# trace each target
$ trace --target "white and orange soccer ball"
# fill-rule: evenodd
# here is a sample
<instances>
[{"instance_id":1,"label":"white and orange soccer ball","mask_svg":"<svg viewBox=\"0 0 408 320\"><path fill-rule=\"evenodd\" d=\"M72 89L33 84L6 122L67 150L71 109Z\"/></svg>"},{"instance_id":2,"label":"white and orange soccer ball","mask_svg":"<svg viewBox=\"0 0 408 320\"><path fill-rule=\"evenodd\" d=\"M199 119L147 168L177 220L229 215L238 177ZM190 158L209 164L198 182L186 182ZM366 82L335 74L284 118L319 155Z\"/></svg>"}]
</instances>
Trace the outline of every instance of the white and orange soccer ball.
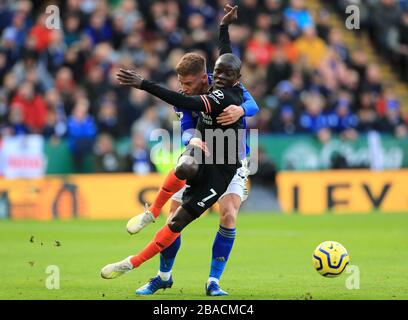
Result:
<instances>
[{"instance_id":1,"label":"white and orange soccer ball","mask_svg":"<svg viewBox=\"0 0 408 320\"><path fill-rule=\"evenodd\" d=\"M345 269L349 263L349 255L345 247L339 243L335 241L325 241L318 245L315 250L313 254L312 260L314 268L322 275L326 277L336 277L342 274Z\"/></svg>"}]
</instances>

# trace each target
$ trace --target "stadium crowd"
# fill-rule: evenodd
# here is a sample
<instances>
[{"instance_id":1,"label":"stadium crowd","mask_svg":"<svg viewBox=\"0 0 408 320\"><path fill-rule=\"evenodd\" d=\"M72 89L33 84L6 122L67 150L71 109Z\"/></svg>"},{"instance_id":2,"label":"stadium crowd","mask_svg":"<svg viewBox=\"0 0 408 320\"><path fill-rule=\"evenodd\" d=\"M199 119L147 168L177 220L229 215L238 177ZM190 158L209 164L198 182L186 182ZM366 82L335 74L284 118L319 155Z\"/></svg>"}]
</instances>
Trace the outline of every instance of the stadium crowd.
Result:
<instances>
[{"instance_id":1,"label":"stadium crowd","mask_svg":"<svg viewBox=\"0 0 408 320\"><path fill-rule=\"evenodd\" d=\"M173 110L165 104L142 91L118 86L115 75L121 66L136 68L146 78L162 83L178 91L178 81L173 68L184 53L195 50L203 54L208 60L208 70L212 70L217 54L218 21L228 0L171 0L165 1L105 0L30 1L24 0L14 1L0 0L0 33L1 37L0 58L0 127L2 136L37 133L56 143L62 139L68 143L80 173L83 159L90 154L95 154L95 170L99 172L134 172L139 174L154 171L155 167L150 161L148 148L150 132L158 128L172 129L172 121L176 119ZM329 11L325 9L312 13L305 9L305 0L241 0L237 24L229 26L233 50L243 61L242 82L260 105L260 113L247 121L250 127L259 129L260 133L274 133L292 135L300 133L312 133L323 143L338 134L344 139L352 139L371 130L393 134L399 138L407 136L407 121L403 116L392 88L382 81L378 65L368 63L363 49L350 52L343 40L341 31L331 27ZM59 5L61 17L61 29L48 29L45 24L47 18L46 6L51 4ZM128 156L124 157L115 151L115 142L130 136L132 141ZM396 5L396 0L379 0L379 5L392 2ZM400 20L408 24L408 10ZM405 41L406 31L399 41Z\"/></svg>"},{"instance_id":2,"label":"stadium crowd","mask_svg":"<svg viewBox=\"0 0 408 320\"><path fill-rule=\"evenodd\" d=\"M361 29L360 33L365 32L369 34L370 38L378 53L391 62L395 70L400 76L402 80L408 82L408 0L341 0L331 1L327 0L326 3L335 6L338 12L344 16L346 6L356 4L359 6L361 19L360 23Z\"/></svg>"}]
</instances>

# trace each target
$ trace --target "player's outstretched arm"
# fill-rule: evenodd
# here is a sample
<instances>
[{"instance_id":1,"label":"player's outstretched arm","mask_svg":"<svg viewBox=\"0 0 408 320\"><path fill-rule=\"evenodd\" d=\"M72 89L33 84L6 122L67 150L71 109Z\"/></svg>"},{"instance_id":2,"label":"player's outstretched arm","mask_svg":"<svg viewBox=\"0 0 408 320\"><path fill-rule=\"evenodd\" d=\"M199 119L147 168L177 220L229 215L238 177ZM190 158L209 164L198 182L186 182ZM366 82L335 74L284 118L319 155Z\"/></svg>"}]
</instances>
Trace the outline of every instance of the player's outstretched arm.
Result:
<instances>
[{"instance_id":1,"label":"player's outstretched arm","mask_svg":"<svg viewBox=\"0 0 408 320\"><path fill-rule=\"evenodd\" d=\"M207 113L218 112L220 111L217 105L213 107L213 105L210 101L205 95L197 96L186 96L180 93L170 90L155 83L144 79L138 74L133 70L124 69L120 69L117 75L120 85L131 86L138 89L144 90L166 102L172 105L182 105L184 109L188 109L193 110L206 112Z\"/></svg>"}]
</instances>

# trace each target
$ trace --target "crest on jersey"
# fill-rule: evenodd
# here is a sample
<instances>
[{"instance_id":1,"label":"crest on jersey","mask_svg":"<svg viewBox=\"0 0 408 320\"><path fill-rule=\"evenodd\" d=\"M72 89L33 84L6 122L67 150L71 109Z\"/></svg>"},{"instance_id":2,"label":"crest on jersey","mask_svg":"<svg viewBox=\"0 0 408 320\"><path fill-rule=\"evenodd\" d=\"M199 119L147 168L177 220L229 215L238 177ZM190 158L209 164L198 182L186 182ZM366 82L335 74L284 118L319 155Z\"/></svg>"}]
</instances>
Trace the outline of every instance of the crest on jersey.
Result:
<instances>
[{"instance_id":1,"label":"crest on jersey","mask_svg":"<svg viewBox=\"0 0 408 320\"><path fill-rule=\"evenodd\" d=\"M212 92L213 95L220 99L224 99L224 93L220 90L216 90Z\"/></svg>"}]
</instances>

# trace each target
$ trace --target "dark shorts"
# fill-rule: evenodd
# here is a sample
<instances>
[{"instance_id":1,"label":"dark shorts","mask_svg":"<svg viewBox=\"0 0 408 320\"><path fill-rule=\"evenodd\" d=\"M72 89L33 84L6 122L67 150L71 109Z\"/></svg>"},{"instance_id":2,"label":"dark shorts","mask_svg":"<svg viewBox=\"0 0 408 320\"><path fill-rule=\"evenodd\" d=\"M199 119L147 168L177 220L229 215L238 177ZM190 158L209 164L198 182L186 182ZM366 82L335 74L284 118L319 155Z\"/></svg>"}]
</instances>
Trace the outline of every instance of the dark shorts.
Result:
<instances>
[{"instance_id":1,"label":"dark shorts","mask_svg":"<svg viewBox=\"0 0 408 320\"><path fill-rule=\"evenodd\" d=\"M194 179L188 180L186 183L187 187L183 194L182 203L182 207L188 212L196 218L197 218L208 209L212 207L224 193L236 173L237 168L235 165L209 164L201 164L198 172Z\"/></svg>"}]
</instances>

